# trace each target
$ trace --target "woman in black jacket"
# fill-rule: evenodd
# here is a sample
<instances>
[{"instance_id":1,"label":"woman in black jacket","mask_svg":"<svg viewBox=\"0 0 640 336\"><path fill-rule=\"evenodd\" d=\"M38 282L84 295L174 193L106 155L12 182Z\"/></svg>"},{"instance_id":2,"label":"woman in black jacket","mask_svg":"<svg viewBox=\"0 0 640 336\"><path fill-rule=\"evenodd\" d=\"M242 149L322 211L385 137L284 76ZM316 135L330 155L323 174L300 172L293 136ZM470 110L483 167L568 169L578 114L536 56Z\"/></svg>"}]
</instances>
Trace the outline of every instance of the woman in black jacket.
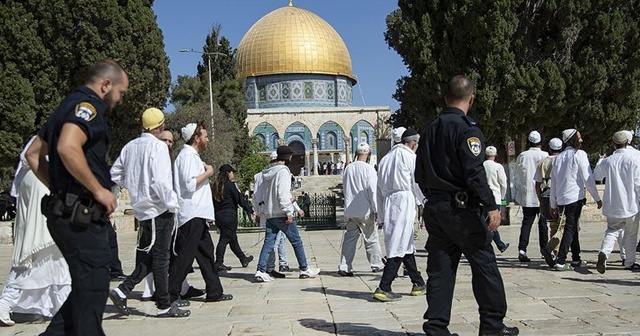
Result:
<instances>
[{"instance_id":1,"label":"woman in black jacket","mask_svg":"<svg viewBox=\"0 0 640 336\"><path fill-rule=\"evenodd\" d=\"M240 261L242 267L247 267L250 262L254 259L252 255L247 256L242 250L239 244L237 234L237 212L238 206L241 206L246 213L252 216L253 211L239 191L234 181L236 169L228 164L224 164L219 169L219 174L213 184L212 189L213 200L215 211L216 226L218 227L220 235L218 245L216 249L216 260L214 266L217 271L226 271L232 268L224 265L224 255L228 244L232 251Z\"/></svg>"}]
</instances>

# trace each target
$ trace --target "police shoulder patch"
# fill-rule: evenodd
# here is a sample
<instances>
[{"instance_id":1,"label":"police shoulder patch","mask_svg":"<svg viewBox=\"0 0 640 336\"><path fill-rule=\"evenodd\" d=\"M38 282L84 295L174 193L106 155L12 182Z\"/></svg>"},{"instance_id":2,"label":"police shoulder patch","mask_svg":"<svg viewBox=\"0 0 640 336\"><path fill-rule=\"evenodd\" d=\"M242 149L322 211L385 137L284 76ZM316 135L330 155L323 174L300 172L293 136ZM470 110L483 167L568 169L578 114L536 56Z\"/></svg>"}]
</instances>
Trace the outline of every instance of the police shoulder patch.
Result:
<instances>
[{"instance_id":1,"label":"police shoulder patch","mask_svg":"<svg viewBox=\"0 0 640 336\"><path fill-rule=\"evenodd\" d=\"M478 156L480 155L482 150L481 147L481 142L479 138L475 137L471 137L467 139L467 143L469 148L471 152L474 156Z\"/></svg>"},{"instance_id":2,"label":"police shoulder patch","mask_svg":"<svg viewBox=\"0 0 640 336\"><path fill-rule=\"evenodd\" d=\"M90 121L96 117L97 113L95 107L91 104L87 102L82 102L78 104L77 104L75 108L75 113L74 111L75 116L87 121Z\"/></svg>"}]
</instances>

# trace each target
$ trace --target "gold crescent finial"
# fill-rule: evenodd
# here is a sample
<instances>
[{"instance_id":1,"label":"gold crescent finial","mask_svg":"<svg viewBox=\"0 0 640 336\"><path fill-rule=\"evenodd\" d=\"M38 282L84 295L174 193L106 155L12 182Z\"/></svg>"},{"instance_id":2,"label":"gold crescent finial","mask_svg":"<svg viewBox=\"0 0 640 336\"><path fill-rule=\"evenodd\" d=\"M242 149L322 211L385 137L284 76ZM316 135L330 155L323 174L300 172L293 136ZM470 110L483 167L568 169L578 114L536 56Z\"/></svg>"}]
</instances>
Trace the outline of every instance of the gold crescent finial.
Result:
<instances>
[{"instance_id":1,"label":"gold crescent finial","mask_svg":"<svg viewBox=\"0 0 640 336\"><path fill-rule=\"evenodd\" d=\"M289 0L289 5L288 6L292 7L293 6L292 3L293 0Z\"/></svg>"}]
</instances>

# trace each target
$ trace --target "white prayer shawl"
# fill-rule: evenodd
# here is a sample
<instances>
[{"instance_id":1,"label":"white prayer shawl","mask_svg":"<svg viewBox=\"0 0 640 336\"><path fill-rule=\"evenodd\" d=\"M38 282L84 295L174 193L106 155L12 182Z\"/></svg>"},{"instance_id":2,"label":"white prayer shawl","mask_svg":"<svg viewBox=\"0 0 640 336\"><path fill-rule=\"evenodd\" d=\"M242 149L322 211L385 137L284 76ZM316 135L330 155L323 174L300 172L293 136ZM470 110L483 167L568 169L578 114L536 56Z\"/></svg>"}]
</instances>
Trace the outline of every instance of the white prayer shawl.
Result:
<instances>
[{"instance_id":1,"label":"white prayer shawl","mask_svg":"<svg viewBox=\"0 0 640 336\"><path fill-rule=\"evenodd\" d=\"M31 267L33 255L39 251L55 244L47 228L46 219L40 210L40 204L42 197L49 193L48 188L41 182L37 178L31 170L26 158L26 152L36 138L32 137L26 145L20 155L20 166L15 175L14 182L16 186L17 198L16 207L17 207L14 231L14 246L12 264L13 267Z\"/></svg>"},{"instance_id":2,"label":"white prayer shawl","mask_svg":"<svg viewBox=\"0 0 640 336\"><path fill-rule=\"evenodd\" d=\"M416 214L416 204L422 202L424 197L415 182L414 175L416 155L409 147L400 144L393 147L378 164L378 186L377 191L378 213L378 220L384 222L385 246L388 258L402 257L406 254L411 254L416 252L414 242L414 221Z\"/></svg>"},{"instance_id":3,"label":"white prayer shawl","mask_svg":"<svg viewBox=\"0 0 640 336\"><path fill-rule=\"evenodd\" d=\"M537 147L532 147L521 153L518 157L516 163L515 185L516 189L516 200L522 207L539 207L539 203L535 189L534 177L539 161L547 157L548 153Z\"/></svg>"},{"instance_id":4,"label":"white prayer shawl","mask_svg":"<svg viewBox=\"0 0 640 336\"><path fill-rule=\"evenodd\" d=\"M344 214L345 219L354 218L368 219L377 212L376 190L377 186L377 174L374 168L365 162L361 161L355 161L347 166L344 171L343 179L344 199L345 199Z\"/></svg>"},{"instance_id":5,"label":"white prayer shawl","mask_svg":"<svg viewBox=\"0 0 640 336\"><path fill-rule=\"evenodd\" d=\"M34 135L27 143L20 154L18 166L15 173L10 192L11 197L19 198L19 192L20 184L25 175L30 169L30 168L26 159L26 153L28 149L34 141L36 137Z\"/></svg>"},{"instance_id":6,"label":"white prayer shawl","mask_svg":"<svg viewBox=\"0 0 640 336\"><path fill-rule=\"evenodd\" d=\"M19 196L17 200L17 208L14 237L15 243L13 252L12 267L31 267L34 255L41 250L51 246L55 244L48 230L46 219L40 210L40 205L42 197L49 193L48 188L41 182L37 178L31 170L28 168L19 186ZM22 167L29 167L27 163Z\"/></svg>"},{"instance_id":7,"label":"white prayer shawl","mask_svg":"<svg viewBox=\"0 0 640 336\"><path fill-rule=\"evenodd\" d=\"M638 214L638 196L640 193L640 161L637 155L630 150L622 149L617 149L612 155L602 160L596 167L593 173L595 180L601 180L606 177L604 190L602 211L604 216L612 218L628 218Z\"/></svg>"}]
</instances>

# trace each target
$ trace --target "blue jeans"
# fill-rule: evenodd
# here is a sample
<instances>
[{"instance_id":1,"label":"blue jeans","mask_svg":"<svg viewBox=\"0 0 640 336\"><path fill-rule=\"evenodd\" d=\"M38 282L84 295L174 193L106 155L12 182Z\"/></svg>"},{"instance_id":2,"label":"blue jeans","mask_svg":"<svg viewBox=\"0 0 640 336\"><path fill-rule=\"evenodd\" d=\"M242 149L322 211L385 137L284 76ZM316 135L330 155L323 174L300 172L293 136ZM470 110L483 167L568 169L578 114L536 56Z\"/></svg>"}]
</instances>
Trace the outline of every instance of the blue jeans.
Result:
<instances>
[{"instance_id":1,"label":"blue jeans","mask_svg":"<svg viewBox=\"0 0 640 336\"><path fill-rule=\"evenodd\" d=\"M279 262L279 266L288 266L285 242L286 244L286 237L284 232L280 231L277 235L274 249L270 251L267 261L267 266L266 268L268 272L275 270L276 249L277 250Z\"/></svg>"},{"instance_id":2,"label":"blue jeans","mask_svg":"<svg viewBox=\"0 0 640 336\"><path fill-rule=\"evenodd\" d=\"M267 219L265 237L263 246L261 250L257 270L265 273L266 270L269 253L273 251L278 233L282 231L285 235L291 244L299 264L299 269L302 271L306 270L308 266L303 246L303 243L298 231L295 221L291 224L286 224L286 217L275 218Z\"/></svg>"}]
</instances>

